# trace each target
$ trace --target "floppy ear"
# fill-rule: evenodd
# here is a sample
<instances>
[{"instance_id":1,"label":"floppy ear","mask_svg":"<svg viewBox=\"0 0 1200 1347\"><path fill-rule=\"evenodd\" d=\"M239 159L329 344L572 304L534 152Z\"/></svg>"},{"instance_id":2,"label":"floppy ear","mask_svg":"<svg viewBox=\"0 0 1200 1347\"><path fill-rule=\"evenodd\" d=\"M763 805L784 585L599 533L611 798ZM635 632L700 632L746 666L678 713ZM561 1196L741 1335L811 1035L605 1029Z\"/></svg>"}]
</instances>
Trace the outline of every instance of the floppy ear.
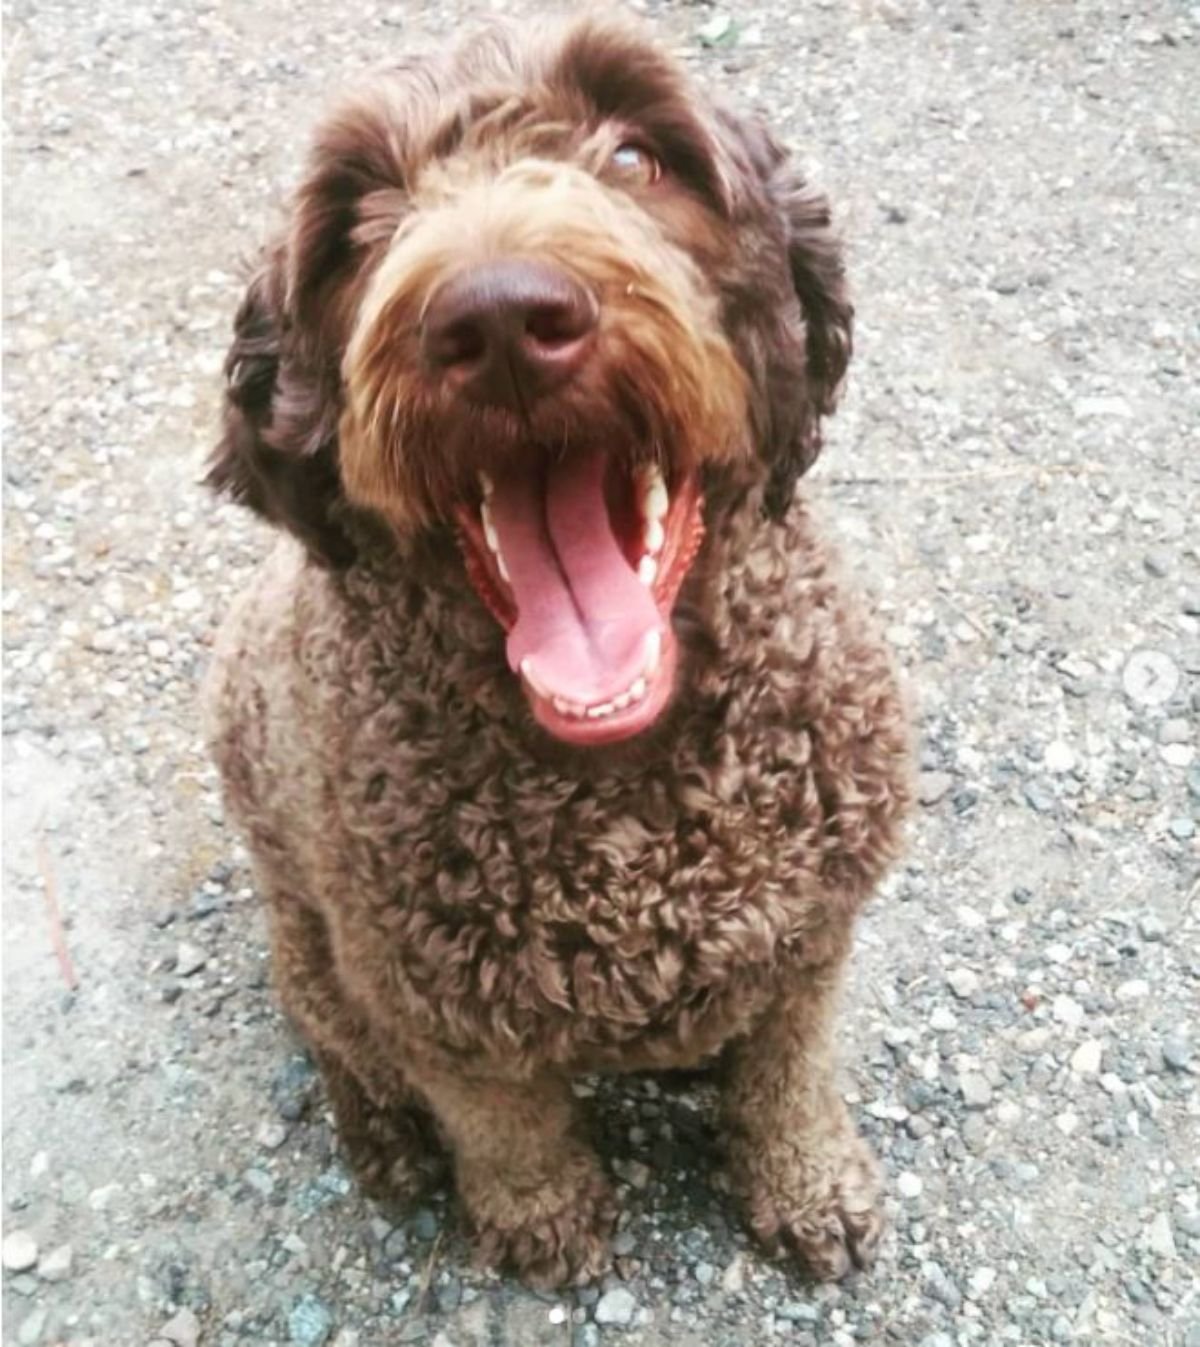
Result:
<instances>
[{"instance_id":1,"label":"floppy ear","mask_svg":"<svg viewBox=\"0 0 1200 1347\"><path fill-rule=\"evenodd\" d=\"M770 468L764 504L770 517L780 519L787 512L798 478L815 462L822 445L821 420L834 412L852 351L854 310L848 295L841 244L833 228L828 198L805 183L762 121L722 115L720 121L733 136L737 178L753 180L746 208L759 217L754 223L780 242L791 293L777 309L778 329L766 338L765 384L768 404L764 451Z\"/></svg>"},{"instance_id":2,"label":"floppy ear","mask_svg":"<svg viewBox=\"0 0 1200 1347\"><path fill-rule=\"evenodd\" d=\"M353 511L343 492L338 461L338 426L342 408L341 360L361 290L403 213L407 145L404 130L412 111L401 95L414 81L398 72L391 80L346 103L329 116L317 133L305 176L294 198L287 236L268 252L248 288L234 322L234 338L225 363L226 385L223 434L211 458L207 480L211 486L293 532L320 563L339 568L352 562L355 552L345 525Z\"/></svg>"},{"instance_id":3,"label":"floppy ear","mask_svg":"<svg viewBox=\"0 0 1200 1347\"><path fill-rule=\"evenodd\" d=\"M318 561L336 568L353 560L353 547L337 515L344 507L337 463L338 390L297 353L283 302L283 251L276 250L252 279L234 320L234 337L225 362L226 385L222 435L210 459L207 484L297 535Z\"/></svg>"}]
</instances>

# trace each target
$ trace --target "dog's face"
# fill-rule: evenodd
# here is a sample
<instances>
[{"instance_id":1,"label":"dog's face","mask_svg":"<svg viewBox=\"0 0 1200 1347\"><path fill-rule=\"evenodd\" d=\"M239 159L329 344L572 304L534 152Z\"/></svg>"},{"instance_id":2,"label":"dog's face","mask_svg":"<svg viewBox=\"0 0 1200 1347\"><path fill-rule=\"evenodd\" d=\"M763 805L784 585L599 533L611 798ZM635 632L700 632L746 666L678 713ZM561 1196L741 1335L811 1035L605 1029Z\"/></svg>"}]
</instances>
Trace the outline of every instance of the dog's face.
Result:
<instances>
[{"instance_id":1,"label":"dog's face","mask_svg":"<svg viewBox=\"0 0 1200 1347\"><path fill-rule=\"evenodd\" d=\"M851 314L825 202L785 172L782 155L766 134L700 102L673 63L629 29L587 22L531 44L493 36L470 45L441 65L402 69L334 115L321 130L287 237L249 291L230 358L226 433L212 473L216 483L292 528L328 562L347 559L337 517L346 504L380 515L396 533L452 527L472 585L506 633L508 659L540 724L563 740L590 745L630 737L652 724L670 699L677 658L671 611L701 544L712 483L764 484L768 511L783 512L796 478L818 453L820 415L830 411L849 355Z\"/></svg>"}]
</instances>

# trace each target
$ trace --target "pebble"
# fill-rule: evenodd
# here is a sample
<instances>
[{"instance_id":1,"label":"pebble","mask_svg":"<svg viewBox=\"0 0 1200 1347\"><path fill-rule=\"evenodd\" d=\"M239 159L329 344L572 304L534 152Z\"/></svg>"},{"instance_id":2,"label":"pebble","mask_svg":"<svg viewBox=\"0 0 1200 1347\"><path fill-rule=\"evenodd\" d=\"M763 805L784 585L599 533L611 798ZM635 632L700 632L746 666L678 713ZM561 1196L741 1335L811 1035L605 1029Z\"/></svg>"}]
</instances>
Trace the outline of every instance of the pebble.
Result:
<instances>
[{"instance_id":1,"label":"pebble","mask_svg":"<svg viewBox=\"0 0 1200 1347\"><path fill-rule=\"evenodd\" d=\"M1118 1000L1126 1001L1144 999L1148 994L1150 989L1148 982L1143 979L1128 979L1117 986L1115 994Z\"/></svg>"},{"instance_id":2,"label":"pebble","mask_svg":"<svg viewBox=\"0 0 1200 1347\"><path fill-rule=\"evenodd\" d=\"M197 946L185 941L180 943L177 950L174 971L179 977L189 977L204 968L207 962L207 954Z\"/></svg>"},{"instance_id":3,"label":"pebble","mask_svg":"<svg viewBox=\"0 0 1200 1347\"><path fill-rule=\"evenodd\" d=\"M1142 915L1138 920L1138 930L1142 939L1149 943L1162 941L1168 932L1165 922L1155 914L1150 913Z\"/></svg>"},{"instance_id":4,"label":"pebble","mask_svg":"<svg viewBox=\"0 0 1200 1347\"><path fill-rule=\"evenodd\" d=\"M631 1292L623 1287L617 1287L602 1294L595 1308L594 1315L596 1323L626 1326L632 1323L637 1310L637 1301Z\"/></svg>"},{"instance_id":5,"label":"pebble","mask_svg":"<svg viewBox=\"0 0 1200 1347\"><path fill-rule=\"evenodd\" d=\"M703 1286L710 1286L716 1277L716 1270L710 1263L704 1262L699 1262L694 1266L693 1274L696 1280Z\"/></svg>"},{"instance_id":6,"label":"pebble","mask_svg":"<svg viewBox=\"0 0 1200 1347\"><path fill-rule=\"evenodd\" d=\"M1168 826L1169 832L1178 840L1187 840L1193 837L1196 831L1196 825L1190 817L1181 816L1171 820Z\"/></svg>"},{"instance_id":7,"label":"pebble","mask_svg":"<svg viewBox=\"0 0 1200 1347\"><path fill-rule=\"evenodd\" d=\"M946 980L954 994L958 999L969 1000L977 991L980 984L979 976L973 971L964 967L951 970L947 975Z\"/></svg>"},{"instance_id":8,"label":"pebble","mask_svg":"<svg viewBox=\"0 0 1200 1347\"><path fill-rule=\"evenodd\" d=\"M1052 1015L1055 1020L1070 1028L1075 1028L1082 1024L1085 1014L1083 1006L1071 997L1064 994L1055 996L1052 1006Z\"/></svg>"},{"instance_id":9,"label":"pebble","mask_svg":"<svg viewBox=\"0 0 1200 1347\"><path fill-rule=\"evenodd\" d=\"M289 1130L285 1123L269 1119L263 1121L259 1126L256 1133L256 1141L263 1148L272 1151L276 1150L286 1141Z\"/></svg>"},{"instance_id":10,"label":"pebble","mask_svg":"<svg viewBox=\"0 0 1200 1347\"><path fill-rule=\"evenodd\" d=\"M954 779L949 773L934 771L920 773L917 786L918 799L922 805L931 806L941 801L954 786Z\"/></svg>"},{"instance_id":11,"label":"pebble","mask_svg":"<svg viewBox=\"0 0 1200 1347\"><path fill-rule=\"evenodd\" d=\"M301 1347L320 1347L329 1340L333 1327L333 1318L330 1310L318 1297L308 1293L299 1299L288 1316L289 1340Z\"/></svg>"},{"instance_id":12,"label":"pebble","mask_svg":"<svg viewBox=\"0 0 1200 1347\"><path fill-rule=\"evenodd\" d=\"M37 1274L44 1280L50 1282L59 1282L70 1276L73 1260L73 1250L70 1243L64 1243L41 1257L37 1265Z\"/></svg>"},{"instance_id":13,"label":"pebble","mask_svg":"<svg viewBox=\"0 0 1200 1347\"><path fill-rule=\"evenodd\" d=\"M1169 1218L1166 1212L1159 1212L1154 1218L1147 1229L1145 1238L1147 1247L1151 1252L1164 1259L1173 1260L1177 1255L1177 1249Z\"/></svg>"},{"instance_id":14,"label":"pebble","mask_svg":"<svg viewBox=\"0 0 1200 1347\"><path fill-rule=\"evenodd\" d=\"M987 1294L995 1283L997 1276L996 1270L990 1267L984 1266L974 1270L970 1276L968 1283L968 1298L975 1300Z\"/></svg>"},{"instance_id":15,"label":"pebble","mask_svg":"<svg viewBox=\"0 0 1200 1347\"><path fill-rule=\"evenodd\" d=\"M1192 743L1193 735L1193 728L1189 721L1181 717L1173 717L1163 721L1159 727L1157 738L1160 745L1187 744Z\"/></svg>"},{"instance_id":16,"label":"pebble","mask_svg":"<svg viewBox=\"0 0 1200 1347\"><path fill-rule=\"evenodd\" d=\"M180 1309L174 1316L165 1323L159 1331L160 1337L171 1343L176 1347L197 1347L200 1335L200 1327L196 1314L190 1309L185 1307Z\"/></svg>"},{"instance_id":17,"label":"pebble","mask_svg":"<svg viewBox=\"0 0 1200 1347\"><path fill-rule=\"evenodd\" d=\"M23 1272L36 1267L39 1252L36 1240L30 1232L21 1229L17 1229L4 1236L2 1246L2 1260L4 1269L11 1272Z\"/></svg>"},{"instance_id":18,"label":"pebble","mask_svg":"<svg viewBox=\"0 0 1200 1347\"><path fill-rule=\"evenodd\" d=\"M47 1310L43 1307L39 1306L23 1319L17 1330L16 1339L20 1347L33 1347L40 1340L47 1321Z\"/></svg>"},{"instance_id":19,"label":"pebble","mask_svg":"<svg viewBox=\"0 0 1200 1347\"><path fill-rule=\"evenodd\" d=\"M960 1091L966 1107L970 1109L979 1109L986 1108L992 1100L993 1088L985 1076L977 1072L965 1072L960 1079Z\"/></svg>"},{"instance_id":20,"label":"pebble","mask_svg":"<svg viewBox=\"0 0 1200 1347\"><path fill-rule=\"evenodd\" d=\"M912 1200L920 1196L923 1191L923 1181L920 1176L910 1171L902 1171L896 1178L896 1190L900 1197L906 1200Z\"/></svg>"},{"instance_id":21,"label":"pebble","mask_svg":"<svg viewBox=\"0 0 1200 1347\"><path fill-rule=\"evenodd\" d=\"M427 1241L433 1240L436 1236L440 1227L440 1223L435 1212L429 1208L420 1208L413 1214L408 1223L408 1228L411 1234L418 1240Z\"/></svg>"},{"instance_id":22,"label":"pebble","mask_svg":"<svg viewBox=\"0 0 1200 1347\"><path fill-rule=\"evenodd\" d=\"M1100 1072L1104 1049L1102 1041L1094 1039L1089 1039L1080 1044L1070 1056L1070 1069L1074 1074L1086 1076L1097 1076Z\"/></svg>"},{"instance_id":23,"label":"pebble","mask_svg":"<svg viewBox=\"0 0 1200 1347\"><path fill-rule=\"evenodd\" d=\"M1056 801L1052 792L1046 784L1035 779L1026 783L1023 791L1026 801L1037 813L1050 813L1055 807Z\"/></svg>"},{"instance_id":24,"label":"pebble","mask_svg":"<svg viewBox=\"0 0 1200 1347\"><path fill-rule=\"evenodd\" d=\"M737 1254L722 1273L721 1282L722 1290L727 1294L732 1295L739 1294L744 1289L745 1279L745 1263L742 1255Z\"/></svg>"},{"instance_id":25,"label":"pebble","mask_svg":"<svg viewBox=\"0 0 1200 1347\"><path fill-rule=\"evenodd\" d=\"M1073 770L1077 761L1076 755L1069 745L1060 740L1055 740L1046 747L1043 757L1043 763L1047 770L1056 775L1066 774Z\"/></svg>"},{"instance_id":26,"label":"pebble","mask_svg":"<svg viewBox=\"0 0 1200 1347\"><path fill-rule=\"evenodd\" d=\"M1158 578L1164 578L1170 573L1172 560L1171 553L1165 548L1156 547L1148 550L1143 557L1143 564L1146 571L1152 576Z\"/></svg>"},{"instance_id":27,"label":"pebble","mask_svg":"<svg viewBox=\"0 0 1200 1347\"><path fill-rule=\"evenodd\" d=\"M1162 1042L1161 1053L1165 1065L1172 1071L1180 1073L1189 1073L1192 1069L1192 1060L1193 1050L1190 1041L1181 1034L1171 1034Z\"/></svg>"},{"instance_id":28,"label":"pebble","mask_svg":"<svg viewBox=\"0 0 1200 1347\"><path fill-rule=\"evenodd\" d=\"M954 1030L958 1023L957 1016L948 1007L940 1006L935 1006L930 1015L930 1025L936 1032L948 1032Z\"/></svg>"}]
</instances>

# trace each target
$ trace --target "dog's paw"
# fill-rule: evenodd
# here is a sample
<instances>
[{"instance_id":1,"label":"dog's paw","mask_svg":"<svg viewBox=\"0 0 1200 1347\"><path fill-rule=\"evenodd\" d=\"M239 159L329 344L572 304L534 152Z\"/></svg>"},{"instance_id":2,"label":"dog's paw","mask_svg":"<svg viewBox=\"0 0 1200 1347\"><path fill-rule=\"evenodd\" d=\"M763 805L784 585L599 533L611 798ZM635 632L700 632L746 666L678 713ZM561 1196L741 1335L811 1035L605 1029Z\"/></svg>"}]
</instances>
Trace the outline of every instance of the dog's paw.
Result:
<instances>
[{"instance_id":1,"label":"dog's paw","mask_svg":"<svg viewBox=\"0 0 1200 1347\"><path fill-rule=\"evenodd\" d=\"M867 1144L853 1132L840 1136L824 1138L803 1152L791 1144L785 1153L747 1157L736 1185L741 1191L750 1229L770 1253L795 1259L813 1279L832 1282L871 1264L884 1228L879 1168Z\"/></svg>"},{"instance_id":2,"label":"dog's paw","mask_svg":"<svg viewBox=\"0 0 1200 1347\"><path fill-rule=\"evenodd\" d=\"M419 1123L404 1113L393 1115L378 1111L352 1129L339 1132L339 1141L346 1161L364 1195L385 1206L408 1207L444 1181L447 1173L446 1158Z\"/></svg>"},{"instance_id":3,"label":"dog's paw","mask_svg":"<svg viewBox=\"0 0 1200 1347\"><path fill-rule=\"evenodd\" d=\"M572 1158L536 1189L518 1189L506 1184L502 1175L464 1185L463 1197L474 1232L477 1258L481 1264L511 1271L533 1289L548 1289L566 1284L582 1285L604 1274L611 1261L610 1241L618 1210L612 1190L593 1156L581 1155Z\"/></svg>"}]
</instances>

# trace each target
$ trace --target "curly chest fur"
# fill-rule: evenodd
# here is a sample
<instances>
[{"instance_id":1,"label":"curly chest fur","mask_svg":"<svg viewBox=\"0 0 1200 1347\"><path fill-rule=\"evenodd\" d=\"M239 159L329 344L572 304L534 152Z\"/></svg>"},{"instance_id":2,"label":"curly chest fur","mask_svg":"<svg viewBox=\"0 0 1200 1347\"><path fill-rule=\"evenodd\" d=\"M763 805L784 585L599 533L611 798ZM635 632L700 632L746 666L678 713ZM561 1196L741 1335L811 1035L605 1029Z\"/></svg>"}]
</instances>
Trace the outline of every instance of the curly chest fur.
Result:
<instances>
[{"instance_id":1,"label":"curly chest fur","mask_svg":"<svg viewBox=\"0 0 1200 1347\"><path fill-rule=\"evenodd\" d=\"M376 1013L461 1051L515 1051L535 1045L538 1056L579 1063L642 1052L647 1062L671 1060L677 1044L717 1046L747 1023L769 993L771 969L783 958L822 962L845 940L851 914L890 854L900 800L896 696L879 649L845 632L843 614L812 611L804 628L747 637L748 659L731 649L692 680L665 735L635 754L615 759L554 758L496 700L506 674L457 628L446 642L421 618L399 654L368 633L321 647L347 662L336 679L317 677L316 687L336 690L316 718L337 731L323 740L325 788L345 843L325 906L355 952L355 978L372 988ZM861 679L864 659L871 663L873 695L840 695L836 678ZM345 894L344 872L356 876L354 898Z\"/></svg>"}]
</instances>

